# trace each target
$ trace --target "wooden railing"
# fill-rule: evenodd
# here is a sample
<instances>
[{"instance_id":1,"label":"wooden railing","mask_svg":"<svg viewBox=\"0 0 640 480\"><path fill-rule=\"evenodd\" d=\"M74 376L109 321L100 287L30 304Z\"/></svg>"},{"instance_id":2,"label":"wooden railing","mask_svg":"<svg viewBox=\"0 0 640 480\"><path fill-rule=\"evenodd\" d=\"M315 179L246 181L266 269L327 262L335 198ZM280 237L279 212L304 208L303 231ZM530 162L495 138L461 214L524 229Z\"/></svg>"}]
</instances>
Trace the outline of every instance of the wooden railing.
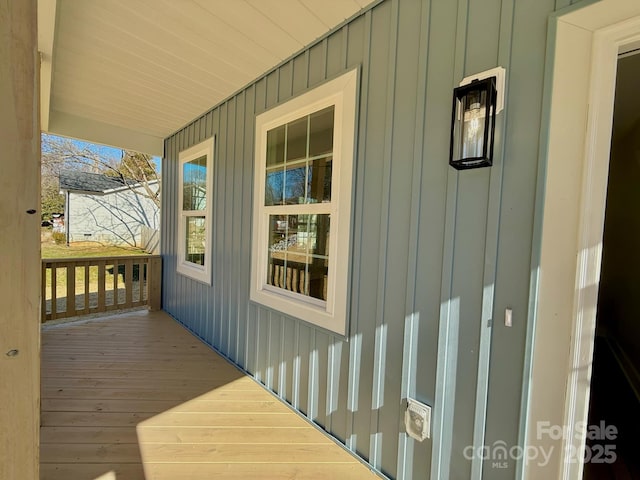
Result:
<instances>
[{"instance_id":1,"label":"wooden railing","mask_svg":"<svg viewBox=\"0 0 640 480\"><path fill-rule=\"evenodd\" d=\"M42 322L50 320L142 306L148 306L150 310L159 310L161 305L161 256L144 255L138 256L56 259L42 259Z\"/></svg>"}]
</instances>

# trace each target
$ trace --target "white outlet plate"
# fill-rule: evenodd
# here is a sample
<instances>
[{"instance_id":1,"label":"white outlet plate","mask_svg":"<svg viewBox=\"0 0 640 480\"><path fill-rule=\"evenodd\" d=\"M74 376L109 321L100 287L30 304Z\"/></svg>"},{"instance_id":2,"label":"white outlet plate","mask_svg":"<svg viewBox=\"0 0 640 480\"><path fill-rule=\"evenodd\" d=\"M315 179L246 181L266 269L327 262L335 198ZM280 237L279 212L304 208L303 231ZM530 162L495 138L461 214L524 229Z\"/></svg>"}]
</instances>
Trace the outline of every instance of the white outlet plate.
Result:
<instances>
[{"instance_id":1,"label":"white outlet plate","mask_svg":"<svg viewBox=\"0 0 640 480\"><path fill-rule=\"evenodd\" d=\"M411 437L419 441L422 441L430 437L431 407L416 400L407 397L407 408L405 412L405 425L406 433Z\"/></svg>"}]
</instances>

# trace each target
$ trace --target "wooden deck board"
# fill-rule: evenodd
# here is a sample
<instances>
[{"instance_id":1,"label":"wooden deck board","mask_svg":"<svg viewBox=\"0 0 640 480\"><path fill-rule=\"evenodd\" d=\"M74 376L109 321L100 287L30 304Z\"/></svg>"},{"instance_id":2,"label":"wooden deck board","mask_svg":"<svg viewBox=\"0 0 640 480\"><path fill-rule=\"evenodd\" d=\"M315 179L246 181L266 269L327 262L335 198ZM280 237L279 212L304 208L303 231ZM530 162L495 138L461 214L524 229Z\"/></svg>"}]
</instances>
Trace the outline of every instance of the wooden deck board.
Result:
<instances>
[{"instance_id":1,"label":"wooden deck board","mask_svg":"<svg viewBox=\"0 0 640 480\"><path fill-rule=\"evenodd\" d=\"M358 460L252 380L230 365L162 312L134 312L81 323L44 327L42 338L41 480L166 479L372 479L379 478Z\"/></svg>"}]
</instances>

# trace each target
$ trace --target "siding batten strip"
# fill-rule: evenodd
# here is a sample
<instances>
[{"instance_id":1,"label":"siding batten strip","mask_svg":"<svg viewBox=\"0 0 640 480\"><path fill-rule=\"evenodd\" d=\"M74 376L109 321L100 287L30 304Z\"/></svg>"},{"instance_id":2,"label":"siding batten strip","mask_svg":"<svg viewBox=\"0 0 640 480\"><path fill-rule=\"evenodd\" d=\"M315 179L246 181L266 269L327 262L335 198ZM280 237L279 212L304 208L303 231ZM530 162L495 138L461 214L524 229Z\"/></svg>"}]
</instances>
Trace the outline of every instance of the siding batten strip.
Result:
<instances>
[{"instance_id":1,"label":"siding batten strip","mask_svg":"<svg viewBox=\"0 0 640 480\"><path fill-rule=\"evenodd\" d=\"M291 404L295 409L299 409L300 371L300 352L299 348L300 344L300 323L295 321L294 334L294 349L295 355L293 365L292 392Z\"/></svg>"},{"instance_id":2,"label":"siding batten strip","mask_svg":"<svg viewBox=\"0 0 640 480\"><path fill-rule=\"evenodd\" d=\"M348 54L349 34L349 24L345 24L342 28L342 41L341 60L341 64L342 68L346 70L348 67L348 57L347 52ZM356 144L358 143L356 140Z\"/></svg>"},{"instance_id":3,"label":"siding batten strip","mask_svg":"<svg viewBox=\"0 0 640 480\"><path fill-rule=\"evenodd\" d=\"M233 165L233 199L231 219L233 235L231 265L233 276L229 296L229 301L232 306L230 321L229 357L238 365L243 365L240 355L241 350L239 340L242 321L240 317L240 300L242 269L242 260L246 256L242 249L242 230L243 226L242 219L243 194L242 171L242 155L244 144L244 119L246 95L244 91L237 96L235 106L233 142L234 146Z\"/></svg>"},{"instance_id":4,"label":"siding batten strip","mask_svg":"<svg viewBox=\"0 0 640 480\"><path fill-rule=\"evenodd\" d=\"M388 67L385 130L384 145L384 158L387 160L384 165L382 190L381 194L382 202L380 233L380 245L378 282L374 369L372 401L371 429L369 454L370 462L375 469L380 470L382 458L382 434L379 430L380 409L384 402L385 361L387 352L386 333L387 326L384 319L387 284L387 264L390 260L388 255L391 191L391 162L393 146L394 110L397 55L399 4L399 0L393 0L391 4L391 10Z\"/></svg>"},{"instance_id":5,"label":"siding batten strip","mask_svg":"<svg viewBox=\"0 0 640 480\"><path fill-rule=\"evenodd\" d=\"M285 347L285 337L286 319L282 318L280 324L280 346L278 360L278 396L283 399L286 399L286 376Z\"/></svg>"},{"instance_id":6,"label":"siding batten strip","mask_svg":"<svg viewBox=\"0 0 640 480\"><path fill-rule=\"evenodd\" d=\"M473 440L474 452L485 446L486 425L488 402L492 333L498 318L494 318L495 286L497 270L498 249L502 194L502 187L504 167L508 106L505 101L505 107L501 114L502 118L497 119L495 128L505 133L498 137L501 141L494 150L494 163L491 169L490 186L485 245L484 274L484 287L482 303L481 330L479 351ZM500 35L498 47L497 64L505 68L507 80L509 78L514 16L514 0L503 0L500 23ZM483 459L478 455L474 455L472 462L472 479L481 479L483 475ZM506 90L503 98L508 98ZM507 91L509 82L505 81Z\"/></svg>"},{"instance_id":7,"label":"siding batten strip","mask_svg":"<svg viewBox=\"0 0 640 480\"><path fill-rule=\"evenodd\" d=\"M355 255L357 245L363 245L364 199L364 182L366 174L366 170L363 166L365 162L366 154L367 119L369 94L372 12L368 11L364 17L364 45L362 57L358 140L357 161L355 167L355 178L356 192L354 204L354 227L352 247L354 254L352 270L351 320L350 324L351 338L349 345L349 366L346 444L350 450L356 451L357 445L354 426L355 418L354 413L358 411L358 406L360 382L360 363L362 334L359 322L359 300L362 296L361 285L360 281L362 262L360 255Z\"/></svg>"},{"instance_id":8,"label":"siding batten strip","mask_svg":"<svg viewBox=\"0 0 640 480\"><path fill-rule=\"evenodd\" d=\"M420 208L422 201L422 188L424 141L423 132L425 125L427 78L427 72L429 64L429 41L431 0L422 3L420 28L418 78L417 89L414 147L413 169L411 190L412 194L407 270L406 312L403 353L402 380L401 393L403 400L409 397L415 397L416 389L416 377L418 369L417 359L418 341L419 337L418 332L420 321L420 314L416 310L416 292L418 261L420 213ZM398 448L398 459L397 478L401 480L407 478L412 478L413 470L412 459L416 443L405 434L401 436Z\"/></svg>"},{"instance_id":9,"label":"siding batten strip","mask_svg":"<svg viewBox=\"0 0 640 480\"><path fill-rule=\"evenodd\" d=\"M224 249L227 275L223 280L223 286L226 287L225 295L225 302L228 305L226 317L226 331L225 346L224 350L229 358L233 358L235 353L232 347L233 338L232 331L235 327L233 324L233 313L235 310L235 305L232 299L235 284L234 280L236 273L233 267L234 250L237 240L235 234L235 228L234 215L236 206L235 195L237 187L234 176L235 170L235 148L237 104L237 96L230 100L230 107L227 113L227 124L231 126L227 131L227 137L226 142L229 146L227 150L225 159L226 171L225 175L228 192L224 197L233 199L230 206L224 209L225 213L224 223L225 227L225 245Z\"/></svg>"},{"instance_id":10,"label":"siding batten strip","mask_svg":"<svg viewBox=\"0 0 640 480\"><path fill-rule=\"evenodd\" d=\"M243 230L242 239L242 252L251 252L251 243L250 236L247 232L251 232L251 208L252 188L253 175L248 172L253 172L253 148L253 129L255 101L255 88L252 84L244 93L245 100L244 105L244 118L242 164L242 169L244 182L241 209ZM249 283L243 276L240 287L238 300L243 324L241 329L242 335L238 334L238 341L243 342L242 367L249 372L253 368L249 361L250 309L247 299L249 298ZM248 273L251 269L250 255L246 253L241 260L241 272Z\"/></svg>"},{"instance_id":11,"label":"siding batten strip","mask_svg":"<svg viewBox=\"0 0 640 480\"><path fill-rule=\"evenodd\" d=\"M448 172L442 275L440 325L438 337L438 353L434 409L432 413L433 427L432 435L437 441L433 442L431 478L449 478L452 447L457 364L459 324L460 317L459 306L459 299L453 298L454 240L455 240L459 173L450 168ZM458 0L458 10L455 53L452 86L457 84L464 75L466 52L466 40L468 16L468 0Z\"/></svg>"}]
</instances>

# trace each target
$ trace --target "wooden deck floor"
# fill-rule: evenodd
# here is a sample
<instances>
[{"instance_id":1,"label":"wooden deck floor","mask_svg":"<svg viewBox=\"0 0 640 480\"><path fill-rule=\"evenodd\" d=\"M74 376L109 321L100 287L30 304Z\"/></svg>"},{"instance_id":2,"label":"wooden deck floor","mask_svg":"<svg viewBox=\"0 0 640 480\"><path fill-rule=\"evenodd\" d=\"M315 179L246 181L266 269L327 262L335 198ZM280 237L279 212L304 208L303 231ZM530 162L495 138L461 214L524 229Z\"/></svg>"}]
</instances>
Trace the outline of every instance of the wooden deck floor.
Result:
<instances>
[{"instance_id":1,"label":"wooden deck floor","mask_svg":"<svg viewBox=\"0 0 640 480\"><path fill-rule=\"evenodd\" d=\"M135 312L82 323L44 327L42 338L42 389L41 480L219 479L377 479L365 466L248 377L239 372L164 313Z\"/></svg>"}]
</instances>

